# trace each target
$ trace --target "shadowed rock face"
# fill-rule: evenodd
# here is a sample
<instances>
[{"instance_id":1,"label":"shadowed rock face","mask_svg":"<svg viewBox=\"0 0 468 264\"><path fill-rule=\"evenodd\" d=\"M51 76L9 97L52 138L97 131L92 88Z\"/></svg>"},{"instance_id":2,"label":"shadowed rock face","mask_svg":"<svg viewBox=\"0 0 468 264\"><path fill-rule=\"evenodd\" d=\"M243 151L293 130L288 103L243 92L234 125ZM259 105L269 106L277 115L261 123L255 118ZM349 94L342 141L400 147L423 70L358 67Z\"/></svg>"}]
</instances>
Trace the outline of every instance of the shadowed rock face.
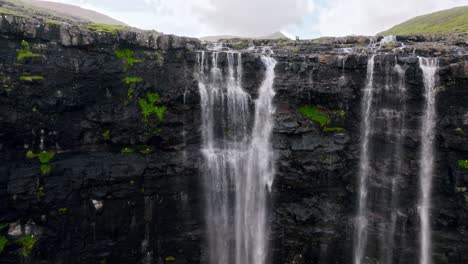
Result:
<instances>
[{"instance_id":1,"label":"shadowed rock face","mask_svg":"<svg viewBox=\"0 0 468 264\"><path fill-rule=\"evenodd\" d=\"M203 48L197 40L145 32L119 32L115 34L98 34L65 24L51 31L45 24L30 19L2 15L0 26L0 222L9 224L0 234L10 241L0 255L0 263L20 263L16 238L33 234L37 241L28 257L29 263L98 263L105 260L109 263L207 263L202 189L200 171L203 161L200 151L201 137L201 118L198 86L193 73L196 62L196 50ZM269 222L272 229L270 263L350 263L353 255L353 218L356 213L360 131L360 107L368 57L364 51L369 39L362 37L319 44L307 42L255 41L248 43L227 43L232 46L269 44L277 59L274 103L276 107L273 143L277 162ZM446 38L403 38L407 48L375 57L376 89L384 89L388 72L396 63L405 69L406 101L405 135L403 139L403 179L400 185L399 209L393 263L416 263L418 255L418 156L420 144L420 121L424 104L422 75L417 58L411 54L439 57L439 74L437 100L436 150L432 218L434 263L466 263L467 241L464 233L467 225L468 172L457 165L457 161L468 157L468 80L466 46L456 35ZM374 174L370 180L369 207L373 219L383 219L387 216L385 193L389 192L382 172L390 165L385 159L394 142L388 139L385 129L380 128L371 136L375 142L371 164ZM258 54L243 50L243 88L255 98L265 71ZM152 114L146 125L138 100L147 97L147 92L158 93L167 110L162 121ZM332 127L342 127L344 131L330 133L297 111L302 106L317 106L329 115ZM382 250L380 225L370 225L366 254L368 263L376 263ZM40 160L25 158L28 150L38 153L41 148L56 153L50 163L52 172L41 176ZM124 71L124 61L116 56L115 49L133 50L133 57L142 60ZM18 61L17 56L23 39L28 41L31 52L41 55ZM219 66L226 70L228 60L220 53ZM139 153L140 145L151 148L153 153L146 155ZM141 82L126 84L125 77L141 77ZM44 78L30 81L21 80L20 76L40 76ZM122 148L134 148L134 153L121 153ZM355 48L349 53L343 53L343 48Z\"/></svg>"}]
</instances>

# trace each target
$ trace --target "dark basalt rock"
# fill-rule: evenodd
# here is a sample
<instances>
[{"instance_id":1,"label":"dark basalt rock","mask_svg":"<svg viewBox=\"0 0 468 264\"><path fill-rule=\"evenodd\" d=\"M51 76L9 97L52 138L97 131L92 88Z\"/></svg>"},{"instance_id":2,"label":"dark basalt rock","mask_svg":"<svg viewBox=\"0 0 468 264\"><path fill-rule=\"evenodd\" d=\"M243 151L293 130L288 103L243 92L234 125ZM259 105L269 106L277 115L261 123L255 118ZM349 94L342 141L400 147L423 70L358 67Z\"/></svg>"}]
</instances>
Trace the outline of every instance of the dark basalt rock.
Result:
<instances>
[{"instance_id":1,"label":"dark basalt rock","mask_svg":"<svg viewBox=\"0 0 468 264\"><path fill-rule=\"evenodd\" d=\"M142 31L125 31L115 34L97 34L68 23L55 27L42 23L40 19L0 14L0 223L10 224L0 234L10 241L0 255L0 263L21 263L15 239L25 234L34 235L37 241L26 261L32 263L127 263L207 263L204 235L204 197L199 169L203 162L200 151L200 112L198 88L194 73L197 50L204 48L198 40ZM276 108L273 142L276 158L276 177L272 192L271 233L271 263L351 263L353 243L353 220L356 210L360 130L360 103L365 82L368 53L364 46L371 42L366 36L328 40L324 43L268 41L252 41L247 44L270 45L278 62L275 72ZM459 41L459 35L448 37L398 37L407 44L404 51L377 56L377 86L384 86L385 65L396 61L405 67L408 96L408 126L404 142L405 162L401 199L403 206L397 234L401 242L394 252L400 263L417 263L419 222L417 214L419 125L424 100L422 78L415 55L440 56L440 76L438 81L436 156L432 217L434 248L434 263L466 263L468 247L466 232L468 224L468 171L457 166L457 160L468 158L468 69L466 41ZM243 50L243 87L255 98L265 70L256 53ZM328 111L344 110L344 117L333 116L331 125L345 129L339 132L328 132L296 111L303 105L317 106ZM138 103L148 92L158 92L167 111L163 120L151 119L147 127ZM25 158L27 150L38 151L41 146L57 154L51 161L52 171L47 175L41 175L39 160ZM143 60L124 72L122 60L115 56L115 48L134 50L133 57ZM17 51L23 38L30 43L31 51L42 55L17 61ZM120 153L122 148L137 148L139 144L149 146L155 151L149 155ZM27 82L18 79L23 75L44 76L43 80ZM128 86L123 80L128 76L141 77L143 81ZM377 240L377 227L370 227L369 241ZM353 53L343 53L342 48L355 47ZM127 95L129 86L134 89L132 100ZM102 135L106 130L111 134L107 141ZM370 197L371 202L379 206L377 197ZM382 161L371 166L390 166ZM368 248L377 255L379 247ZM377 131L375 137L379 138L385 131ZM225 59L220 57L221 67L225 66ZM382 142L382 149L392 142Z\"/></svg>"}]
</instances>

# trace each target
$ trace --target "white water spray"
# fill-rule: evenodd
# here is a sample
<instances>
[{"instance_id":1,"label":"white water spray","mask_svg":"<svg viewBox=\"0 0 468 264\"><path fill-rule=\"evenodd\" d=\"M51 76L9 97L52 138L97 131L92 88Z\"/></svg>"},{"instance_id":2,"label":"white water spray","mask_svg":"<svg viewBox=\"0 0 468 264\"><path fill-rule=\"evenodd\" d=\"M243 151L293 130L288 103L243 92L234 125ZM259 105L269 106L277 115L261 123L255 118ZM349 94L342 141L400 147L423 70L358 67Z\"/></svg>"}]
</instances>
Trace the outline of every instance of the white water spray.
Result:
<instances>
[{"instance_id":1,"label":"white water spray","mask_svg":"<svg viewBox=\"0 0 468 264\"><path fill-rule=\"evenodd\" d=\"M371 110L374 92L374 77L375 55L374 55L368 60L367 71L367 81L361 105L362 123L361 128L362 134L360 158L359 171L358 212L355 224L355 237L354 260L354 264L361 264L367 242L367 228L368 224L367 213L367 196L368 192L367 187L367 183L370 169L369 145L371 130Z\"/></svg>"},{"instance_id":2,"label":"white water spray","mask_svg":"<svg viewBox=\"0 0 468 264\"><path fill-rule=\"evenodd\" d=\"M205 51L198 54L198 65L196 75L198 79L201 99L203 132L203 154L206 166L204 173L206 200L206 214L209 252L209 263L214 264L262 264L266 262L268 245L267 240L268 233L267 220L267 199L274 177L273 157L270 139L273 126L272 115L274 111L272 100L275 94L273 88L275 60L267 55L262 55L261 59L266 68L265 78L258 92L258 97L255 101L254 125L250 134L248 128L250 116L250 96L242 88L242 73L241 54L230 51L224 52L227 57L226 75L218 65L220 51L213 51L211 55L211 69Z\"/></svg>"},{"instance_id":3,"label":"white water spray","mask_svg":"<svg viewBox=\"0 0 468 264\"><path fill-rule=\"evenodd\" d=\"M421 145L419 178L420 186L419 211L421 224L420 237L420 264L431 264L431 237L430 214L432 181L434 170L434 146L436 114L435 103L435 92L436 75L438 64L437 59L431 58L425 58L419 57L419 65L423 74L425 101L424 114L422 118L421 139Z\"/></svg>"}]
</instances>

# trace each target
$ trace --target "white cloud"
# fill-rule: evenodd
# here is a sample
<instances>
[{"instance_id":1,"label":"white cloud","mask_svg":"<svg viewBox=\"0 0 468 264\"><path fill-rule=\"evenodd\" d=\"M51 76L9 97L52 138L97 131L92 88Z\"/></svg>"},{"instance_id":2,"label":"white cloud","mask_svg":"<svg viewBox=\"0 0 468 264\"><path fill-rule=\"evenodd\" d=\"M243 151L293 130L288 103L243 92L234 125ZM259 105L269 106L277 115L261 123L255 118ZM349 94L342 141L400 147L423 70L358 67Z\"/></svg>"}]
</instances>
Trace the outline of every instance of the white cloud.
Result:
<instances>
[{"instance_id":1,"label":"white cloud","mask_svg":"<svg viewBox=\"0 0 468 264\"><path fill-rule=\"evenodd\" d=\"M416 16L421 15L456 6L464 5L468 4L468 0L389 0L385 1L367 0L328 0L326 7L322 7L317 10L318 17L318 21L315 25L311 25L313 29L319 32L323 36L339 36L355 34L374 35L404 21Z\"/></svg>"},{"instance_id":2,"label":"white cloud","mask_svg":"<svg viewBox=\"0 0 468 264\"><path fill-rule=\"evenodd\" d=\"M355 34L372 35L387 29L412 17L460 5L468 5L468 0L50 0L53 1L74 4L103 13L138 28L151 29L173 34L198 37L210 35L224 35L228 34L246 36L259 36L269 34L281 30L285 30L292 35L298 35L303 37L338 36Z\"/></svg>"},{"instance_id":3,"label":"white cloud","mask_svg":"<svg viewBox=\"0 0 468 264\"><path fill-rule=\"evenodd\" d=\"M154 29L167 33L192 36L204 36L209 35L232 34L246 36L270 34L301 22L302 18L313 10L313 0L51 0L58 2L73 4L100 12L120 20L133 26L146 29ZM127 5L126 11L120 7Z\"/></svg>"}]
</instances>

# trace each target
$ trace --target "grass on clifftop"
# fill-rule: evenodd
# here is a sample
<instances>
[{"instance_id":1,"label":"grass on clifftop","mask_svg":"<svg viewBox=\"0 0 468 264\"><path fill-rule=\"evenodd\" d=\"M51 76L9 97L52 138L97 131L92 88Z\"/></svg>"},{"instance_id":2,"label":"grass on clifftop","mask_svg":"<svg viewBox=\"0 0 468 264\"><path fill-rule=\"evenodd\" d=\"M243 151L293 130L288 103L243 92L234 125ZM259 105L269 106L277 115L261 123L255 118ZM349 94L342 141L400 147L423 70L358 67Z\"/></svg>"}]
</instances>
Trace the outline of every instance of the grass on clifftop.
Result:
<instances>
[{"instance_id":1,"label":"grass on clifftop","mask_svg":"<svg viewBox=\"0 0 468 264\"><path fill-rule=\"evenodd\" d=\"M468 31L468 6L463 6L416 17L405 22L395 26L388 30L380 33L377 35L402 35L425 34L443 34L455 32L461 32Z\"/></svg>"},{"instance_id":2,"label":"grass on clifftop","mask_svg":"<svg viewBox=\"0 0 468 264\"><path fill-rule=\"evenodd\" d=\"M88 25L88 29L99 33L108 33L115 34L119 31L127 29L129 27L119 25L115 25L101 24L93 23Z\"/></svg>"}]
</instances>

